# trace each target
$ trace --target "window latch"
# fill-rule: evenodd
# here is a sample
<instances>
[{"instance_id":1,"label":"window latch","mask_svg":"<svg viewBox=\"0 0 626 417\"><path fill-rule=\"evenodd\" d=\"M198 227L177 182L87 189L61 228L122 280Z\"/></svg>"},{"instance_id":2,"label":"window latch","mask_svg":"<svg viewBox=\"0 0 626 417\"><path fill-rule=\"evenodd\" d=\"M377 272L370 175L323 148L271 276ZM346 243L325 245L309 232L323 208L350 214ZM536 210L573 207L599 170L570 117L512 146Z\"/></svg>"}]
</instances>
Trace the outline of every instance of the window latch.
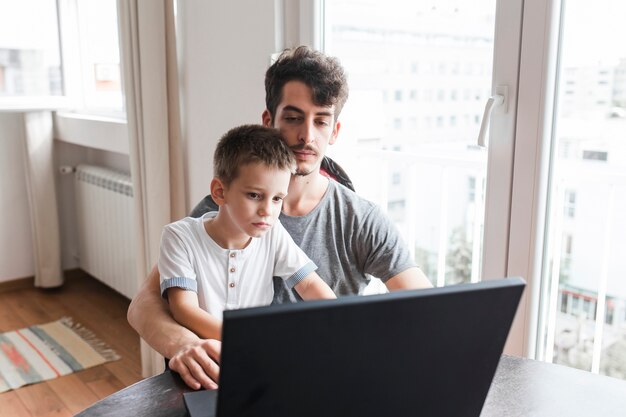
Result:
<instances>
[{"instance_id":1,"label":"window latch","mask_svg":"<svg viewBox=\"0 0 626 417\"><path fill-rule=\"evenodd\" d=\"M495 88L497 93L487 99L482 119L477 142L478 147L483 148L487 148L487 133L490 123L492 113L496 107L502 107L502 112L506 113L508 108L507 104L508 100L508 86L499 86Z\"/></svg>"}]
</instances>

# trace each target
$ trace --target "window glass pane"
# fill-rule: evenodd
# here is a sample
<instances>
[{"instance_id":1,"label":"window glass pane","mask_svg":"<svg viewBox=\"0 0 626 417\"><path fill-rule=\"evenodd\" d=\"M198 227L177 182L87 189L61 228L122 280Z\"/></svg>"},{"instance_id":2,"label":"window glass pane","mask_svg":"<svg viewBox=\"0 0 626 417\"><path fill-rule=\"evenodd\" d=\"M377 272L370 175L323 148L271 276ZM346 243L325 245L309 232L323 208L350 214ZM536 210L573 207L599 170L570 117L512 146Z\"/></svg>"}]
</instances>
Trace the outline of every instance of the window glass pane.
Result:
<instances>
[{"instance_id":1,"label":"window glass pane","mask_svg":"<svg viewBox=\"0 0 626 417\"><path fill-rule=\"evenodd\" d=\"M56 96L63 95L63 87L57 19L56 0L0 0L0 97L41 96Z\"/></svg>"},{"instance_id":2,"label":"window glass pane","mask_svg":"<svg viewBox=\"0 0 626 417\"><path fill-rule=\"evenodd\" d=\"M492 62L494 42L495 0L465 1L367 0L325 0L324 44L326 53L338 57L347 70L351 95L340 117L342 124L339 140L329 150L351 177L358 193L382 206L397 225L422 269L437 286L478 280L480 275L487 159L485 150L476 147L482 112L491 90Z\"/></svg>"},{"instance_id":3,"label":"window glass pane","mask_svg":"<svg viewBox=\"0 0 626 417\"><path fill-rule=\"evenodd\" d=\"M79 33L81 49L81 66L83 81L82 89L85 109L89 110L112 111L124 111L121 77L117 14L117 4L115 0L78 0Z\"/></svg>"},{"instance_id":4,"label":"window glass pane","mask_svg":"<svg viewBox=\"0 0 626 417\"><path fill-rule=\"evenodd\" d=\"M554 136L554 157L551 181L550 214L546 237L547 257L543 282L549 282L550 293L542 339L546 359L565 365L626 379L626 254L626 219L623 214L626 210L626 47L623 41L626 37L626 26L622 23L626 12L626 3L622 0L599 0L594 2L565 1L563 10L560 66L558 70L558 87Z\"/></svg>"}]
</instances>

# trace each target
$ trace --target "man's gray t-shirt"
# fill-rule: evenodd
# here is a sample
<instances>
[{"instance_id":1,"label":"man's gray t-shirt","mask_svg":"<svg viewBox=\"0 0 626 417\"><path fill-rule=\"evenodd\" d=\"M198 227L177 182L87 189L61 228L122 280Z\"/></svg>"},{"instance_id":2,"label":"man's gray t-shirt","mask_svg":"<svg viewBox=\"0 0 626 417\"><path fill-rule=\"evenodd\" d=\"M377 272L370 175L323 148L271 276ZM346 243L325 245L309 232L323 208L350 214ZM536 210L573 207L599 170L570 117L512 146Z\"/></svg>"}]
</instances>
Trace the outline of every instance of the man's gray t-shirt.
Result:
<instances>
[{"instance_id":1,"label":"man's gray t-shirt","mask_svg":"<svg viewBox=\"0 0 626 417\"><path fill-rule=\"evenodd\" d=\"M338 296L360 294L370 281L366 273L384 281L411 267L416 266L396 227L384 213L373 203L360 197L354 192L330 179L328 189L319 204L310 212L303 216L288 216L281 212L280 221L296 243L318 267L317 272ZM292 302L300 299L296 292L287 288L282 280L274 279L274 303Z\"/></svg>"},{"instance_id":2,"label":"man's gray t-shirt","mask_svg":"<svg viewBox=\"0 0 626 417\"><path fill-rule=\"evenodd\" d=\"M356 193L333 180L329 180L328 189L319 204L309 214L302 216L288 216L281 212L280 221L296 243L318 267L317 272L333 290L337 296L360 294L370 281L368 274L385 281L408 268L416 266L396 227L382 211L373 203L360 197ZM300 299L296 292L288 289L281 279L274 278L274 303L292 302ZM197 218L210 210L218 210L217 206L208 195L194 209L190 215Z\"/></svg>"}]
</instances>

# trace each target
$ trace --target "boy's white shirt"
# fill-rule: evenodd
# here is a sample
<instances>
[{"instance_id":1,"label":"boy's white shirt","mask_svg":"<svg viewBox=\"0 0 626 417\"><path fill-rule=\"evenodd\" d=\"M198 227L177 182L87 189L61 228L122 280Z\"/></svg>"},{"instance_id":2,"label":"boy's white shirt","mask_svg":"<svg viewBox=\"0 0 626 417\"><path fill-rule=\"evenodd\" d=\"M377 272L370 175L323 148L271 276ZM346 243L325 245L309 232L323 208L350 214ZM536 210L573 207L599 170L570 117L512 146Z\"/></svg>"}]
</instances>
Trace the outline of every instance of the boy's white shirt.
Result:
<instances>
[{"instance_id":1,"label":"boy's white shirt","mask_svg":"<svg viewBox=\"0 0 626 417\"><path fill-rule=\"evenodd\" d=\"M221 320L223 310L268 305L272 302L274 293L272 276L277 276L287 281L291 288L317 267L293 241L278 219L272 228L260 238L253 238L246 248L234 250L222 248L209 236L204 227L204 222L216 216L217 212L209 212L199 218L188 217L168 225L163 229L158 267L161 278L161 293L172 287L180 287L191 290L197 290L199 306Z\"/></svg>"}]
</instances>

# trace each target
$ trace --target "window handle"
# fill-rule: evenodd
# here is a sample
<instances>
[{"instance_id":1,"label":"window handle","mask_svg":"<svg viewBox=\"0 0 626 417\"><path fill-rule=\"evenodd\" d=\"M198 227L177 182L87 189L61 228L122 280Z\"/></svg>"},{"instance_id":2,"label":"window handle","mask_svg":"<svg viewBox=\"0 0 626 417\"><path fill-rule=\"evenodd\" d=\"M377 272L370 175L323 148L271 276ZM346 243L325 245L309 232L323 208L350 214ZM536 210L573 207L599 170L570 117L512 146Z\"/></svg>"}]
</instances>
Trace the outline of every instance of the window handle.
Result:
<instances>
[{"instance_id":1,"label":"window handle","mask_svg":"<svg viewBox=\"0 0 626 417\"><path fill-rule=\"evenodd\" d=\"M506 113L507 109L506 105L508 97L508 86L498 86L496 89L496 94L488 98L485 107L482 119L477 142L478 147L486 148L487 133L490 123L491 116L495 107L503 106L503 112Z\"/></svg>"}]
</instances>

